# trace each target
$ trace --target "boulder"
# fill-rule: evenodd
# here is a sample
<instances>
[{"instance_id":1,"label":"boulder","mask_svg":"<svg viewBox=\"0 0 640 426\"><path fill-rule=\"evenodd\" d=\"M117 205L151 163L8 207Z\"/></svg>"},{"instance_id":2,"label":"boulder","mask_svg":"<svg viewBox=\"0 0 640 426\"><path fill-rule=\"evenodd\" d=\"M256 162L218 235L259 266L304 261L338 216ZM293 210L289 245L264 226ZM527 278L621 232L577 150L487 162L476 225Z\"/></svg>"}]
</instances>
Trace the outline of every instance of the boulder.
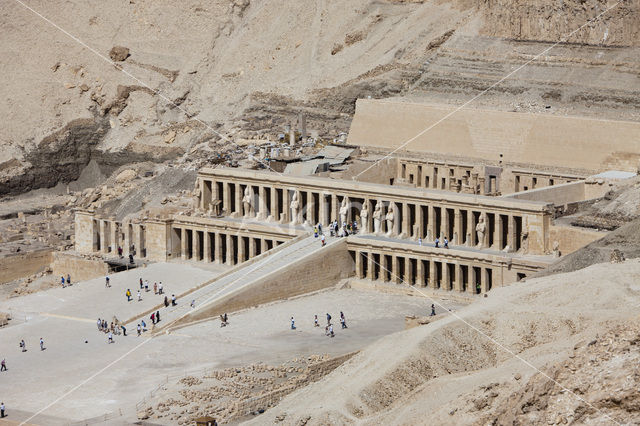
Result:
<instances>
[{"instance_id":1,"label":"boulder","mask_svg":"<svg viewBox=\"0 0 640 426\"><path fill-rule=\"evenodd\" d=\"M133 170L132 169L128 169L119 173L116 177L116 183L117 183L121 184L132 180L136 178L137 177L137 173Z\"/></svg>"},{"instance_id":2,"label":"boulder","mask_svg":"<svg viewBox=\"0 0 640 426\"><path fill-rule=\"evenodd\" d=\"M130 56L130 52L128 48L120 46L115 46L110 50L109 55L110 57L113 61L120 62L125 60Z\"/></svg>"}]
</instances>

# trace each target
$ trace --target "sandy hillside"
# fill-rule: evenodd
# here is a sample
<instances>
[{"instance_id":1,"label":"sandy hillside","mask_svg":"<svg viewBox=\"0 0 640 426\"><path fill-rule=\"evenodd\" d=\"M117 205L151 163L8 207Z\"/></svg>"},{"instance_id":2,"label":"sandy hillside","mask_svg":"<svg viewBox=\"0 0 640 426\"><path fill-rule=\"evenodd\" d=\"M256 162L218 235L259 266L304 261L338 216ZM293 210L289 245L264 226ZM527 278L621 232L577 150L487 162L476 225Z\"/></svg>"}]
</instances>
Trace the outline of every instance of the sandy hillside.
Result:
<instances>
[{"instance_id":1,"label":"sandy hillside","mask_svg":"<svg viewBox=\"0 0 640 426\"><path fill-rule=\"evenodd\" d=\"M420 100L459 104L469 99L603 11L605 5L599 0L556 2L551 0L486 2L478 0L429 1L369 0L328 1L324 0L186 0L178 3L167 0L119 0L95 3L76 1L56 2L37 0L25 2L33 11L12 0L0 4L0 50L6 59L0 65L4 81L0 99L1 128L0 137L0 194L15 193L75 180L93 159L106 176L121 165L143 161L171 161L184 156L208 158L227 148L235 137L275 136L302 111L307 115L308 128L329 139L348 129L357 98L402 96ZM554 49L474 102L480 107L559 114L567 113L638 120L640 55L637 25L640 3L636 0L622 3Z\"/></svg>"},{"instance_id":2,"label":"sandy hillside","mask_svg":"<svg viewBox=\"0 0 640 426\"><path fill-rule=\"evenodd\" d=\"M640 418L638 387L637 361L640 357L638 342L637 307L640 302L640 262L634 260L619 264L598 264L576 272L531 280L492 291L489 296L457 312L459 319L451 317L420 327L386 337L371 345L324 379L287 397L277 406L256 419L253 423L306 424L506 424L557 423L604 424L612 418L621 423L636 423Z\"/></svg>"}]
</instances>

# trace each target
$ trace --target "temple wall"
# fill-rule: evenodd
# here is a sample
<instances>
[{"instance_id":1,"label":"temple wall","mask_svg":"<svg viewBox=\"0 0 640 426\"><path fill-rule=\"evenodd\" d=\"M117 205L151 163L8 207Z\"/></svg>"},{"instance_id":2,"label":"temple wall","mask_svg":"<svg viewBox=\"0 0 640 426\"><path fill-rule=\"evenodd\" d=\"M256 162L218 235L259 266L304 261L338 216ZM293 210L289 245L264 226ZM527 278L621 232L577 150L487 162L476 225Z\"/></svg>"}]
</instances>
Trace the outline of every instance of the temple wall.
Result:
<instances>
[{"instance_id":1,"label":"temple wall","mask_svg":"<svg viewBox=\"0 0 640 426\"><path fill-rule=\"evenodd\" d=\"M471 109L456 110L454 106L437 106L390 100L377 100L361 99L356 102L356 112L349 131L348 144L394 150L411 140L402 150L465 156L497 162L534 164L542 166L581 169L595 172L609 170L637 171L640 158L640 123L585 118Z\"/></svg>"},{"instance_id":2,"label":"temple wall","mask_svg":"<svg viewBox=\"0 0 640 426\"><path fill-rule=\"evenodd\" d=\"M52 251L49 249L34 251L27 253L18 253L9 255L0 259L0 284L6 283L18 279L30 276L43 271L50 266L52 259Z\"/></svg>"}]
</instances>

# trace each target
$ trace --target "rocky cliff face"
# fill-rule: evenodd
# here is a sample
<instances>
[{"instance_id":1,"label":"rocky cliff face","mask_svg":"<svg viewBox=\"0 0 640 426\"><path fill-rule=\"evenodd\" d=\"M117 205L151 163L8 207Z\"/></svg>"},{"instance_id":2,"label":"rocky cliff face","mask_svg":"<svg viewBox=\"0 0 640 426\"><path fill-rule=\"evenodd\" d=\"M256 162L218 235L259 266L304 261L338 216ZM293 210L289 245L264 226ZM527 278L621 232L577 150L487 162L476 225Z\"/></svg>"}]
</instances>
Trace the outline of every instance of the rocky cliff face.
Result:
<instances>
[{"instance_id":1,"label":"rocky cliff face","mask_svg":"<svg viewBox=\"0 0 640 426\"><path fill-rule=\"evenodd\" d=\"M21 5L0 4L0 50L12 53L0 66L4 81L0 107L2 118L0 137L0 194L15 193L73 180L92 158L106 173L124 163L143 160L164 161L185 157L214 155L231 147L235 137L275 136L302 111L310 129L329 139L348 129L356 98L404 96L427 102L462 103L480 93L477 106L512 110L595 115L601 117L638 119L640 55L638 51L638 0L623 2L597 23L589 26L533 63L527 63L537 54L607 6L603 1L561 2L546 0L537 2L461 0L439 2L350 0L344 2L264 0L186 0L178 4L169 0L119 0L97 4L40 2L33 9L73 36L75 40ZM492 84L524 63L527 67L497 87Z\"/></svg>"}]
</instances>

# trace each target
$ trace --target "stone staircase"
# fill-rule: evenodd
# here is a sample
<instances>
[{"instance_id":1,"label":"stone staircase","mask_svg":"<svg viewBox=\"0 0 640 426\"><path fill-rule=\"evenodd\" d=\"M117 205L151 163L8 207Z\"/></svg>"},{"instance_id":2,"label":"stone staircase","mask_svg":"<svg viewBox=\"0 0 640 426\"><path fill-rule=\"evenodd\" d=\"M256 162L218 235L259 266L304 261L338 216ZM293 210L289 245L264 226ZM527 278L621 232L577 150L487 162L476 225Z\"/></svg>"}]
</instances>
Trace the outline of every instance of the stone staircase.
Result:
<instances>
[{"instance_id":1,"label":"stone staircase","mask_svg":"<svg viewBox=\"0 0 640 426\"><path fill-rule=\"evenodd\" d=\"M161 321L155 328L153 332L164 331L169 329L188 315L197 311L215 302L232 293L249 286L273 272L285 266L290 265L307 256L316 252L321 249L320 238L309 236L299 240L295 239L267 252L260 256L238 265L225 274L216 278L197 289L181 296L178 300L178 305L160 309ZM329 246L338 241L337 237L326 236L326 245ZM195 307L191 308L191 301L195 301Z\"/></svg>"}]
</instances>

